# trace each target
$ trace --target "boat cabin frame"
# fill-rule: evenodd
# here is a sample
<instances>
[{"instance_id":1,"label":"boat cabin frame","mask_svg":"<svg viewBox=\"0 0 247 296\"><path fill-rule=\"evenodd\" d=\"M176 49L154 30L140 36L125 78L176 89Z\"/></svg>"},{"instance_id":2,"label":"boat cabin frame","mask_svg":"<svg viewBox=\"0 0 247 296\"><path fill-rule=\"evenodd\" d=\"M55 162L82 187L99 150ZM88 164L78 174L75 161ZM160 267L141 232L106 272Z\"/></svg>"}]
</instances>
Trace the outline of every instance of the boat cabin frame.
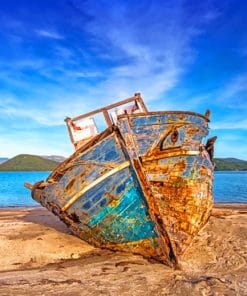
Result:
<instances>
[{"instance_id":1,"label":"boat cabin frame","mask_svg":"<svg viewBox=\"0 0 247 296\"><path fill-rule=\"evenodd\" d=\"M72 118L67 117L65 120L68 130L70 139L75 149L76 150L84 144L93 138L96 135L93 135L85 139L80 141L76 140L73 133L73 129L75 126L75 122L80 121L80 120L90 118L95 115L100 113L103 114L103 117L107 127L109 127L115 124L109 113L109 111L113 109L127 104L133 102L138 106L138 110L140 110L142 114L147 114L148 110L142 98L140 93L135 93L134 96L118 102L112 104L92 111L83 114Z\"/></svg>"}]
</instances>

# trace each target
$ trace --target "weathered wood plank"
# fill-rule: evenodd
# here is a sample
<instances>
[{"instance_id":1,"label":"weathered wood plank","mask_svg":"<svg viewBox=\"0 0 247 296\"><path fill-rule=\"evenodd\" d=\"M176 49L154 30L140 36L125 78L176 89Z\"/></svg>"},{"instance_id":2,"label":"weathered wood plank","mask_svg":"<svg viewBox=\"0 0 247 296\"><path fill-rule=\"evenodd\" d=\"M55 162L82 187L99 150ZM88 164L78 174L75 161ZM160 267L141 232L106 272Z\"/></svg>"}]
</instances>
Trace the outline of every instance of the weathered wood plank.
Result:
<instances>
[{"instance_id":1,"label":"weathered wood plank","mask_svg":"<svg viewBox=\"0 0 247 296\"><path fill-rule=\"evenodd\" d=\"M109 171L86 186L80 191L75 194L70 201L66 203L61 210L64 211L66 210L77 200L85 193L95 186L103 181L110 176L127 167L130 165L129 161L126 161L113 169Z\"/></svg>"}]
</instances>

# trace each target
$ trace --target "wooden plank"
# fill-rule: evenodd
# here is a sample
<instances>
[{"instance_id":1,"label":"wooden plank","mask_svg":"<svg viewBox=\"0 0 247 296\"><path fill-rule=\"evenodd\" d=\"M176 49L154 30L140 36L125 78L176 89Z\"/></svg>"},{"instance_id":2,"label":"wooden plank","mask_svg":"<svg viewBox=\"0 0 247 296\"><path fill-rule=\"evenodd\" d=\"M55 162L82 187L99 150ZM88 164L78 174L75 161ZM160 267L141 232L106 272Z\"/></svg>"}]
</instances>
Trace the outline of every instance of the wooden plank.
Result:
<instances>
[{"instance_id":1,"label":"wooden plank","mask_svg":"<svg viewBox=\"0 0 247 296\"><path fill-rule=\"evenodd\" d=\"M70 118L67 117L64 121L66 122L67 127L69 134L70 139L73 145L75 146L75 143L73 135L71 131L71 126L70 128L69 122Z\"/></svg>"},{"instance_id":2,"label":"wooden plank","mask_svg":"<svg viewBox=\"0 0 247 296\"><path fill-rule=\"evenodd\" d=\"M89 150L96 144L104 139L109 136L110 136L111 133L113 133L114 129L113 127L110 127L101 133L97 135L91 140L88 142L82 147L81 147L72 154L72 155L59 165L58 166L52 173L48 179L49 180L50 178L58 181L61 178L65 171L68 165L69 167L70 165L70 164L73 160Z\"/></svg>"},{"instance_id":3,"label":"wooden plank","mask_svg":"<svg viewBox=\"0 0 247 296\"><path fill-rule=\"evenodd\" d=\"M138 100L140 100L140 94L136 95L132 97L118 102L104 107L102 108L97 109L81 115L77 116L71 119L74 121L80 120L82 119L93 115L104 111L105 110L109 110L122 105ZM147 109L144 103L141 98L142 103L140 102L141 105L146 111Z\"/></svg>"},{"instance_id":4,"label":"wooden plank","mask_svg":"<svg viewBox=\"0 0 247 296\"><path fill-rule=\"evenodd\" d=\"M152 151L150 151L150 155L144 156L141 157L142 161L150 161L155 160L172 157L181 156L193 156L200 155L203 153L198 150L182 150L179 148L180 150L175 150L167 149L167 151L162 151L159 153L155 153L155 155L151 155Z\"/></svg>"},{"instance_id":5,"label":"wooden plank","mask_svg":"<svg viewBox=\"0 0 247 296\"><path fill-rule=\"evenodd\" d=\"M148 110L142 98L140 93L136 93L135 96L137 101L140 105L142 110L144 113L148 113Z\"/></svg>"},{"instance_id":6,"label":"wooden plank","mask_svg":"<svg viewBox=\"0 0 247 296\"><path fill-rule=\"evenodd\" d=\"M29 189L32 190L33 189L33 185L28 182L24 182L24 186Z\"/></svg>"},{"instance_id":7,"label":"wooden plank","mask_svg":"<svg viewBox=\"0 0 247 296\"><path fill-rule=\"evenodd\" d=\"M103 109L103 114L107 125L110 126L112 125L112 122L106 109Z\"/></svg>"},{"instance_id":8,"label":"wooden plank","mask_svg":"<svg viewBox=\"0 0 247 296\"><path fill-rule=\"evenodd\" d=\"M86 186L81 190L76 193L63 207L61 210L61 211L65 211L66 210L74 203L85 193L89 190L94 187L98 184L114 174L127 167L130 166L130 162L128 161L126 161L124 162L115 168L109 171Z\"/></svg>"}]
</instances>

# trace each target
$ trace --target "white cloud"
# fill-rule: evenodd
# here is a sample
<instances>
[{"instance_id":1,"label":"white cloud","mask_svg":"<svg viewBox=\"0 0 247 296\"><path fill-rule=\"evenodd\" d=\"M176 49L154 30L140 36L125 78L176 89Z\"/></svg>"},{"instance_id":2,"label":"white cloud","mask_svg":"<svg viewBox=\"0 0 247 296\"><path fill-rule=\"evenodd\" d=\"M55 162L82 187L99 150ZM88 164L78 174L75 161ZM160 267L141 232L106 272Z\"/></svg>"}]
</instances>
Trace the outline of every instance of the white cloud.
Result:
<instances>
[{"instance_id":1,"label":"white cloud","mask_svg":"<svg viewBox=\"0 0 247 296\"><path fill-rule=\"evenodd\" d=\"M99 99L92 96L90 94L84 93L84 95L79 95L80 91L72 93L68 93L51 88L43 91L38 98L38 93L30 100L26 100L20 101L17 97L11 96L5 96L0 93L0 110L2 119L16 121L21 118L24 122L28 119L33 121L41 126L59 126L64 125L64 118L68 116L73 117L85 112L89 111L90 107L88 107L93 105L95 109L102 104ZM52 100L49 100L49 96L51 96ZM42 99L43 96L45 100Z\"/></svg>"},{"instance_id":2,"label":"white cloud","mask_svg":"<svg viewBox=\"0 0 247 296\"><path fill-rule=\"evenodd\" d=\"M223 138L219 138L218 136L218 138L215 145L215 157L231 157L247 160L247 151L246 144L245 142L241 142L241 140L235 141L225 141L225 139Z\"/></svg>"},{"instance_id":3,"label":"white cloud","mask_svg":"<svg viewBox=\"0 0 247 296\"><path fill-rule=\"evenodd\" d=\"M109 4L86 1L81 4L78 2L73 2L77 7L90 16L90 21L84 25L83 29L90 33L97 49L101 49L101 55L120 62L109 70L105 75L106 79L99 84L97 88L97 93L105 95L108 97L119 97L128 96L137 90L141 90L144 96L147 101L160 99L166 92L175 86L187 68L188 64L192 61L195 53L192 49L192 41L194 37L201 33L201 29L202 23L217 18L217 14L213 10L202 12L192 16L181 1L175 1L176 5L168 1L166 4L151 2L147 4L140 4L131 6L131 9L124 4ZM102 13L102 7L104 7L104 13Z\"/></svg>"},{"instance_id":4,"label":"white cloud","mask_svg":"<svg viewBox=\"0 0 247 296\"><path fill-rule=\"evenodd\" d=\"M66 133L66 131L55 134L55 133L48 135L47 134L45 138L40 132L36 131L37 132L31 131L27 132L19 131L13 131L9 130L8 133L4 134L1 133L0 138L1 152L1 156L12 157L18 154L22 154L29 153L27 154L46 155L51 155L49 154L68 156L73 153L73 148Z\"/></svg>"},{"instance_id":5,"label":"white cloud","mask_svg":"<svg viewBox=\"0 0 247 296\"><path fill-rule=\"evenodd\" d=\"M195 53L192 49L193 38L199 34L201 29L200 15L188 17L189 13L180 1L173 5L167 4L162 7L155 3L149 4L145 7L140 4L131 11L125 4L104 4L104 14L101 8L102 3L97 4L87 1L81 5L83 11L91 16L90 21L81 28L87 32L93 43L91 55L95 53L94 68L90 68L90 60L86 54L88 68L80 65L81 60L75 57L75 51L71 48L55 46L55 51L60 58L56 61L28 59L19 62L16 68L30 67L49 79L57 80L57 85L44 85L43 89L38 89L35 94L35 85L22 81L24 88L32 89L32 100L28 99L29 105L28 110L19 103L19 99L7 105L4 112L18 117L29 118L43 125L60 125L63 119L67 115L79 114L91 108L96 108L113 101L131 96L137 91L141 91L145 101L149 102L166 97L166 92L175 86L193 59ZM57 39L64 38L54 30L40 29L35 33L43 37ZM108 56L111 66L102 68L97 66L97 59L104 60L103 56ZM8 82L18 84L18 80L10 76ZM174 102L167 100L164 106L176 106ZM66 62L72 61L77 67L67 67ZM78 80L90 79L94 83L88 84ZM200 100L194 98L193 105ZM44 103L40 103L44 97Z\"/></svg>"},{"instance_id":6,"label":"white cloud","mask_svg":"<svg viewBox=\"0 0 247 296\"><path fill-rule=\"evenodd\" d=\"M124 2L120 4L85 1L76 1L77 5L86 14L90 16L86 23L82 23L80 29L87 38L88 47L83 48L83 42L78 41L78 44L69 45L53 44L52 58L46 53L42 59L35 59L35 52L12 64L16 66L7 65L5 71L1 71L1 76L8 84L19 90L20 97L6 97L0 93L0 104L1 116L17 122L22 120L24 126L31 121L37 125L50 127L64 125L63 119L67 116L74 116L109 103L113 101L131 96L137 91L141 91L145 101L163 103L163 107L176 107L176 101L165 99L168 91L175 87L192 62L196 54L193 48L192 43L195 37L202 32L202 25L218 17L211 9L208 16L205 11L193 15L187 10L182 1L168 1L162 4L148 1L147 4L140 3L132 9L128 8ZM13 143L24 152L40 154L56 154L56 143L46 135L40 135L36 138L30 133L24 141L19 133L17 141L10 137L6 136L5 151L14 151ZM57 29L42 28L31 32L43 38L58 40L66 39ZM45 77L48 81L41 79L35 82L36 76L24 76L22 69L30 68L40 76ZM202 99L198 97L185 103L186 109L190 109L189 103L194 106ZM59 146L67 145L60 139ZM22 147L21 141L25 142Z\"/></svg>"},{"instance_id":7,"label":"white cloud","mask_svg":"<svg viewBox=\"0 0 247 296\"><path fill-rule=\"evenodd\" d=\"M247 108L247 100L246 96L247 92L247 73L243 73L235 77L226 83L223 88L218 91L218 97L219 97L218 101L224 103L226 106L234 108L238 108L242 109L243 108Z\"/></svg>"},{"instance_id":8,"label":"white cloud","mask_svg":"<svg viewBox=\"0 0 247 296\"><path fill-rule=\"evenodd\" d=\"M221 121L217 122L213 122L211 123L211 127L213 130L224 129L247 129L247 119L241 120L240 120L236 118L235 119L234 121L233 118L229 118L228 120L225 119Z\"/></svg>"},{"instance_id":9,"label":"white cloud","mask_svg":"<svg viewBox=\"0 0 247 296\"><path fill-rule=\"evenodd\" d=\"M206 22L210 22L220 17L221 16L221 12L219 11L214 10L210 10L206 12L203 16L203 18Z\"/></svg>"},{"instance_id":10,"label":"white cloud","mask_svg":"<svg viewBox=\"0 0 247 296\"><path fill-rule=\"evenodd\" d=\"M41 29L37 29L39 30L35 30L36 34L42 37L53 39L64 39L64 36L63 36L55 31L51 30Z\"/></svg>"}]
</instances>

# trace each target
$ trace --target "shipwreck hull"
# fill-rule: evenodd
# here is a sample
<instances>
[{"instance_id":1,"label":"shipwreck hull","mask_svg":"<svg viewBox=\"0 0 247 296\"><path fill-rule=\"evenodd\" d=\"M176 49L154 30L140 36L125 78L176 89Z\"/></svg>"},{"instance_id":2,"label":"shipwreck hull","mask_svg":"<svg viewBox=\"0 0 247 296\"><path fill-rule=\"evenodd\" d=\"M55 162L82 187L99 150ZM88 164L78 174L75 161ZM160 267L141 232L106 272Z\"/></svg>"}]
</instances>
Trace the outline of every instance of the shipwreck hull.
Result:
<instances>
[{"instance_id":1,"label":"shipwreck hull","mask_svg":"<svg viewBox=\"0 0 247 296\"><path fill-rule=\"evenodd\" d=\"M137 166L140 168L142 176L142 184L146 191L149 207L153 209L156 223L160 225L160 232L168 236L174 256L179 259L194 237L207 221L211 211L213 202L212 191L213 172L214 168L207 151L202 143L203 138L208 134L208 118L199 114L190 112L154 112L147 115L129 116L126 115L119 118L119 127L124 138L127 144L129 154L134 159L139 159Z\"/></svg>"},{"instance_id":2,"label":"shipwreck hull","mask_svg":"<svg viewBox=\"0 0 247 296\"><path fill-rule=\"evenodd\" d=\"M127 155L120 143L121 139L117 129L110 128L94 141L94 145L89 148L85 147L79 150L61 165L50 175L46 181L37 183L32 190L32 195L34 199L60 217L61 220L67 224L76 235L97 247L106 248L122 251L127 251L140 254L146 257L151 257L170 265L169 254L169 249L162 250L162 243L157 233L155 224L150 217L147 203L144 197L135 172Z\"/></svg>"},{"instance_id":3,"label":"shipwreck hull","mask_svg":"<svg viewBox=\"0 0 247 296\"><path fill-rule=\"evenodd\" d=\"M212 164L206 159L200 156L175 156L177 157L162 158L144 163L144 169L147 175L147 181L150 186L151 194L153 196L160 222L165 229L170 239L174 254L179 258L191 242L193 238L207 221L209 217L212 207ZM157 170L162 173L157 174Z\"/></svg>"},{"instance_id":4,"label":"shipwreck hull","mask_svg":"<svg viewBox=\"0 0 247 296\"><path fill-rule=\"evenodd\" d=\"M84 240L98 247L141 254L146 257L155 259L169 265L173 266L177 264L180 257L191 242L193 238L208 220L212 206L212 193L213 165L202 141L208 133L208 118L200 114L189 112L145 112L138 114L124 114L117 117L117 126L114 124L85 144L63 163L44 181L36 183L32 188L32 194L33 198L57 215L69 226L74 233ZM110 124L110 120L103 109L104 114Z\"/></svg>"}]
</instances>

